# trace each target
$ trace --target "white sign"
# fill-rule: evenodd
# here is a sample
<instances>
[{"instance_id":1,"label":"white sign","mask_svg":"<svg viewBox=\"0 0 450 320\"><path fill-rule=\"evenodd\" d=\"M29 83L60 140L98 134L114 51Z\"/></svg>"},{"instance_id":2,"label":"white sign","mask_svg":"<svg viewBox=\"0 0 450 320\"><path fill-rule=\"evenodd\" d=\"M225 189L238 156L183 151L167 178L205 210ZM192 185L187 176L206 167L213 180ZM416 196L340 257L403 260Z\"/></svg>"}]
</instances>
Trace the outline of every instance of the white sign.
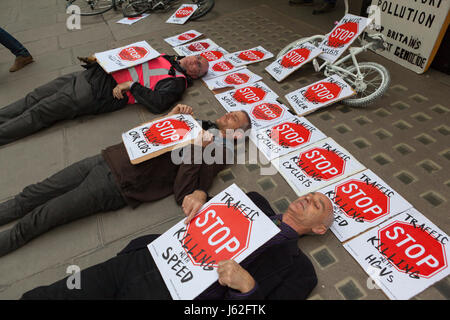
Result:
<instances>
[{"instance_id":1,"label":"white sign","mask_svg":"<svg viewBox=\"0 0 450 320\"><path fill-rule=\"evenodd\" d=\"M325 79L316 82L312 84L296 90L286 95L285 97L298 115L306 115L320 108L327 106L336 102L347 98L355 94L355 92L342 78L337 75L333 75Z\"/></svg>"},{"instance_id":2,"label":"white sign","mask_svg":"<svg viewBox=\"0 0 450 320\"><path fill-rule=\"evenodd\" d=\"M201 34L203 33L198 32L195 30L190 30L183 33L170 37L164 39L167 43L173 47L182 45L195 39L203 35Z\"/></svg>"},{"instance_id":3,"label":"white sign","mask_svg":"<svg viewBox=\"0 0 450 320\"><path fill-rule=\"evenodd\" d=\"M252 125L252 131L267 127L271 125L280 121L284 121L291 118L293 115L286 106L279 102L273 97L269 97L259 103L254 104L250 106L244 106L240 109L247 112L250 118Z\"/></svg>"},{"instance_id":4,"label":"white sign","mask_svg":"<svg viewBox=\"0 0 450 320\"><path fill-rule=\"evenodd\" d=\"M175 12L166 22L167 23L180 24L184 24L192 15L198 7L197 5L193 4L182 4Z\"/></svg>"},{"instance_id":5,"label":"white sign","mask_svg":"<svg viewBox=\"0 0 450 320\"><path fill-rule=\"evenodd\" d=\"M323 41L319 44L319 48L322 52L319 57L332 63L336 61L341 55L371 22L371 19L350 14L346 14L331 32L326 35Z\"/></svg>"},{"instance_id":6,"label":"white sign","mask_svg":"<svg viewBox=\"0 0 450 320\"><path fill-rule=\"evenodd\" d=\"M220 47L210 39L208 38L209 39L204 39L200 40L187 44L179 46L173 48L175 52L179 55L183 56L187 56L200 54L205 51L214 50L214 49Z\"/></svg>"},{"instance_id":7,"label":"white sign","mask_svg":"<svg viewBox=\"0 0 450 320\"><path fill-rule=\"evenodd\" d=\"M299 196L315 191L328 185L343 179L348 176L356 173L365 169L363 165L356 160L350 153L338 144L331 138L327 138L314 144L272 160L272 163L296 193Z\"/></svg>"},{"instance_id":8,"label":"white sign","mask_svg":"<svg viewBox=\"0 0 450 320\"><path fill-rule=\"evenodd\" d=\"M234 72L207 80L203 79L205 83L211 91L212 90L227 88L227 87L234 88L241 86L251 84L261 80L263 78L258 75L252 72L246 68Z\"/></svg>"},{"instance_id":9,"label":"white sign","mask_svg":"<svg viewBox=\"0 0 450 320\"><path fill-rule=\"evenodd\" d=\"M151 14L144 13L139 16L135 17L129 17L123 18L116 22L120 24L131 25L145 18Z\"/></svg>"},{"instance_id":10,"label":"white sign","mask_svg":"<svg viewBox=\"0 0 450 320\"><path fill-rule=\"evenodd\" d=\"M418 73L423 73L429 68L445 34L449 19L450 1L416 1L404 0L388 1L372 0L371 12L375 17L375 23L382 25L380 31L386 38L387 49L383 51L375 51L379 54L405 67ZM369 31L368 33L377 33L375 32ZM377 16L379 17L379 21L377 22Z\"/></svg>"},{"instance_id":11,"label":"white sign","mask_svg":"<svg viewBox=\"0 0 450 320\"><path fill-rule=\"evenodd\" d=\"M415 209L412 208L399 215L347 242L344 246L348 251L371 277L368 281L373 288L381 288L390 299L406 300L418 294L436 282L449 275L450 271L448 265L450 248L448 235Z\"/></svg>"},{"instance_id":12,"label":"white sign","mask_svg":"<svg viewBox=\"0 0 450 320\"><path fill-rule=\"evenodd\" d=\"M218 47L211 50L203 51L200 55L206 59L209 63L223 59L226 54L228 54L228 52L224 49L220 47Z\"/></svg>"},{"instance_id":13,"label":"white sign","mask_svg":"<svg viewBox=\"0 0 450 320\"><path fill-rule=\"evenodd\" d=\"M132 129L122 134L122 139L127 151L129 157L132 164L136 164L152 158L171 150L185 145L195 139L202 130L202 128L192 116L183 114L176 114L178 115L167 116L142 125Z\"/></svg>"},{"instance_id":14,"label":"white sign","mask_svg":"<svg viewBox=\"0 0 450 320\"><path fill-rule=\"evenodd\" d=\"M312 60L319 55L322 51L309 42L306 42L293 48L284 55L269 65L265 69L269 74L279 82L283 80L288 76L298 69Z\"/></svg>"},{"instance_id":15,"label":"white sign","mask_svg":"<svg viewBox=\"0 0 450 320\"><path fill-rule=\"evenodd\" d=\"M238 70L243 67L235 67L234 65L224 58L215 61L209 62L209 65L208 72L201 78L205 81L233 72Z\"/></svg>"},{"instance_id":16,"label":"white sign","mask_svg":"<svg viewBox=\"0 0 450 320\"><path fill-rule=\"evenodd\" d=\"M234 260L239 263L280 231L275 225L244 193L240 188L234 184L217 195L202 207L196 217L186 226L182 220L147 246L173 299L180 300L194 299L218 279L217 262L224 260Z\"/></svg>"},{"instance_id":17,"label":"white sign","mask_svg":"<svg viewBox=\"0 0 450 320\"><path fill-rule=\"evenodd\" d=\"M250 106L260 103L269 99L275 100L279 96L261 81L248 85L244 86L219 94L215 95L216 99L220 102L225 109L230 112L243 109Z\"/></svg>"},{"instance_id":18,"label":"white sign","mask_svg":"<svg viewBox=\"0 0 450 320\"><path fill-rule=\"evenodd\" d=\"M334 220L331 229L338 239L343 242L376 225L412 207L413 206L374 173L370 170L366 170L342 180L335 184L328 186L318 191L324 194L332 201L334 210Z\"/></svg>"},{"instance_id":19,"label":"white sign","mask_svg":"<svg viewBox=\"0 0 450 320\"><path fill-rule=\"evenodd\" d=\"M160 53L154 49L145 41L141 41L126 46L94 54L97 60L97 61L106 72L109 73L141 64L148 61L160 56Z\"/></svg>"},{"instance_id":20,"label":"white sign","mask_svg":"<svg viewBox=\"0 0 450 320\"><path fill-rule=\"evenodd\" d=\"M233 63L236 67L241 66L247 65L253 63L259 62L273 57L273 54L266 50L261 46L229 54L226 57L226 59Z\"/></svg>"},{"instance_id":21,"label":"white sign","mask_svg":"<svg viewBox=\"0 0 450 320\"><path fill-rule=\"evenodd\" d=\"M290 116L290 117L271 126L257 131L252 131L250 137L253 142L269 161L298 149L305 147L311 144L326 138L326 135L323 133L305 118L296 116Z\"/></svg>"}]
</instances>

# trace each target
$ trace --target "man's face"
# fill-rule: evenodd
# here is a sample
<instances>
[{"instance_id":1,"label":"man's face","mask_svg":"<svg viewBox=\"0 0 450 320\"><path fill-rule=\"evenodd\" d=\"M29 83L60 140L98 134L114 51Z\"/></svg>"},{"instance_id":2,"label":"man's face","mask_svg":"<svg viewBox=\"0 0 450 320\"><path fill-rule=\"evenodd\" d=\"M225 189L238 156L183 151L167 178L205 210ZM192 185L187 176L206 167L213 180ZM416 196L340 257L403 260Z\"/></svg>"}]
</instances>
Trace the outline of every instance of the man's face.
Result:
<instances>
[{"instance_id":1,"label":"man's face","mask_svg":"<svg viewBox=\"0 0 450 320\"><path fill-rule=\"evenodd\" d=\"M199 55L195 55L193 56L187 56L180 60L180 63L181 67L185 69L187 74L193 79L197 79L203 76L208 70L209 66L209 62L203 57Z\"/></svg>"},{"instance_id":2,"label":"man's face","mask_svg":"<svg viewBox=\"0 0 450 320\"><path fill-rule=\"evenodd\" d=\"M325 231L330 227L333 221L333 208L330 200L323 194L319 192L311 192L297 199L290 204L286 212L297 224L310 229L316 233L315 228L326 227Z\"/></svg>"},{"instance_id":3,"label":"man's face","mask_svg":"<svg viewBox=\"0 0 450 320\"><path fill-rule=\"evenodd\" d=\"M233 112L229 112L224 115L216 120L216 125L218 126L219 130L223 130L232 129L234 130L245 127L248 123L248 119L244 112L240 111L235 111Z\"/></svg>"}]
</instances>

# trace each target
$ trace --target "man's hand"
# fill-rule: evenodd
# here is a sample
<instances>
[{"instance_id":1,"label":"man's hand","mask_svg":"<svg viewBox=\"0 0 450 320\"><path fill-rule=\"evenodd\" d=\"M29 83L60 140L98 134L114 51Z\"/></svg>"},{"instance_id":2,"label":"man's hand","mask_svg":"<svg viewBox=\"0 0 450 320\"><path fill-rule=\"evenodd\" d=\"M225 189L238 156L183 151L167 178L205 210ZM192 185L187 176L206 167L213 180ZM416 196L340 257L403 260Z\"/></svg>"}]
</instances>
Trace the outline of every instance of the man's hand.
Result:
<instances>
[{"instance_id":1,"label":"man's hand","mask_svg":"<svg viewBox=\"0 0 450 320\"><path fill-rule=\"evenodd\" d=\"M124 82L117 85L113 90L113 94L114 98L119 99L123 99L124 97L123 93L129 91L133 82L134 81L127 81L129 82Z\"/></svg>"},{"instance_id":2,"label":"man's hand","mask_svg":"<svg viewBox=\"0 0 450 320\"><path fill-rule=\"evenodd\" d=\"M193 115L193 110L190 106L182 104L178 104L168 113L168 117L169 116L177 114L186 114Z\"/></svg>"},{"instance_id":3,"label":"man's hand","mask_svg":"<svg viewBox=\"0 0 450 320\"><path fill-rule=\"evenodd\" d=\"M203 131L199 133L199 134L194 140L194 144L198 146L205 147L214 141L214 136L211 132L204 130Z\"/></svg>"},{"instance_id":4,"label":"man's hand","mask_svg":"<svg viewBox=\"0 0 450 320\"><path fill-rule=\"evenodd\" d=\"M182 208L184 213L187 217L184 222L185 224L189 224L189 223L197 213L206 201L207 197L207 195L204 191L200 190L195 190L193 193L185 196L182 203Z\"/></svg>"},{"instance_id":5,"label":"man's hand","mask_svg":"<svg viewBox=\"0 0 450 320\"><path fill-rule=\"evenodd\" d=\"M255 281L253 277L243 268L239 264L233 260L221 260L218 264L219 283L223 286L227 286L231 288L239 291L242 293L246 293L252 290L255 286Z\"/></svg>"}]
</instances>

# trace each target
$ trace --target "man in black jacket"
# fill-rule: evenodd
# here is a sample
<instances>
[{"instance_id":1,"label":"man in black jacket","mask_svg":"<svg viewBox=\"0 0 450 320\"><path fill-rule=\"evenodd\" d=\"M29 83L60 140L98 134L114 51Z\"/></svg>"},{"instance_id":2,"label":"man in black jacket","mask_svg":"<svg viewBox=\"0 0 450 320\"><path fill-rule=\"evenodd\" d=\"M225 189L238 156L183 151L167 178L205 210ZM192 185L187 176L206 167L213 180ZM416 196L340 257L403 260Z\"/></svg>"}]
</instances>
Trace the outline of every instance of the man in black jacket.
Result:
<instances>
[{"instance_id":1,"label":"man in black jacket","mask_svg":"<svg viewBox=\"0 0 450 320\"><path fill-rule=\"evenodd\" d=\"M0 146L14 141L50 126L59 121L72 119L78 116L97 114L116 111L131 103L139 103L145 106L151 113L161 113L166 111L180 98L187 87L193 80L202 77L208 71L208 61L200 56L193 56L183 57L162 55L150 61L154 69L148 70L149 75L136 75L135 80L118 83L115 79L125 79L119 72L108 74L94 61L84 66L86 70L63 75L48 83L35 89L23 98L7 106L0 108ZM152 71L156 71L156 76L152 77Z\"/></svg>"},{"instance_id":2,"label":"man in black jacket","mask_svg":"<svg viewBox=\"0 0 450 320\"><path fill-rule=\"evenodd\" d=\"M219 280L214 283L195 299L255 299L259 300L266 299L306 299L318 282L312 263L298 247L297 243L300 236L310 234L323 235L333 223L333 211L331 201L321 193L310 193L293 201L283 215L276 215L267 200L254 191L247 194L258 207L269 216L281 231L239 264L231 260L219 261L218 272ZM48 286L41 286L25 293L22 299L170 299L171 297L146 246L158 235L149 235L133 240L115 257L105 262L88 268L80 273L81 289L68 289L66 278ZM188 220L192 219L190 208L206 201L188 197L183 202L184 213L188 216Z\"/></svg>"}]
</instances>

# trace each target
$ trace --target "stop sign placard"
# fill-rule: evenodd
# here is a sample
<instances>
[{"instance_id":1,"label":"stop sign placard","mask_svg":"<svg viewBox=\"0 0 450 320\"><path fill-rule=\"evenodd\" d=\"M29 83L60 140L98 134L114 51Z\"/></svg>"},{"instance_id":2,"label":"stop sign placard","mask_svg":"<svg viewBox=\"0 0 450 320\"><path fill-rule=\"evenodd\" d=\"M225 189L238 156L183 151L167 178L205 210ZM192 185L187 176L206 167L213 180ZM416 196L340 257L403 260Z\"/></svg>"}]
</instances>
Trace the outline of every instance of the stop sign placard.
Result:
<instances>
[{"instance_id":1,"label":"stop sign placard","mask_svg":"<svg viewBox=\"0 0 450 320\"><path fill-rule=\"evenodd\" d=\"M283 57L281 61L281 65L286 68L292 68L297 66L302 63L308 59L311 52L311 51L306 48L299 48L292 50L285 55Z\"/></svg>"},{"instance_id":2,"label":"stop sign placard","mask_svg":"<svg viewBox=\"0 0 450 320\"><path fill-rule=\"evenodd\" d=\"M212 257L207 261L216 261L210 266L217 267L218 262L223 260L234 259L248 247L252 225L252 221L249 219L238 209L223 203L213 204L209 205L198 213L188 226L186 232L191 238L195 240L199 247L205 251L201 254ZM202 262L195 259L188 250L184 249L194 265L201 265Z\"/></svg>"},{"instance_id":3,"label":"stop sign placard","mask_svg":"<svg viewBox=\"0 0 450 320\"><path fill-rule=\"evenodd\" d=\"M430 278L443 269L447 267L447 262L445 248L443 244L424 230L415 227L409 223L400 221L396 221L378 230L379 243L383 244L378 250L384 250L383 254L389 256L396 261L401 261L404 263L393 263L394 267L400 272L413 274L419 277Z\"/></svg>"},{"instance_id":4,"label":"stop sign placard","mask_svg":"<svg viewBox=\"0 0 450 320\"><path fill-rule=\"evenodd\" d=\"M239 53L238 57L243 60L248 61L255 61L259 60L263 58L265 54L262 52L258 50L248 50L240 53Z\"/></svg>"},{"instance_id":5,"label":"stop sign placard","mask_svg":"<svg viewBox=\"0 0 450 320\"><path fill-rule=\"evenodd\" d=\"M186 122L175 119L166 119L168 120L163 120L153 123L151 127L144 133L149 143L160 145L165 145L179 141L183 139L191 130L191 129Z\"/></svg>"},{"instance_id":6,"label":"stop sign placard","mask_svg":"<svg viewBox=\"0 0 450 320\"><path fill-rule=\"evenodd\" d=\"M301 167L306 174L311 177L315 177L325 181L330 180L339 176L343 174L345 170L345 161L336 153L332 151L318 147L313 148L304 152L299 155L298 166Z\"/></svg>"},{"instance_id":7,"label":"stop sign placard","mask_svg":"<svg viewBox=\"0 0 450 320\"><path fill-rule=\"evenodd\" d=\"M231 70L234 68L234 65L227 61L221 61L216 63L212 66L212 70L219 72L223 72Z\"/></svg>"},{"instance_id":8,"label":"stop sign placard","mask_svg":"<svg viewBox=\"0 0 450 320\"><path fill-rule=\"evenodd\" d=\"M260 88L253 86L249 86L247 87L241 88L237 90L236 91L233 95L233 98L237 101L244 104L250 104L258 102L263 100L267 93L261 88Z\"/></svg>"},{"instance_id":9,"label":"stop sign placard","mask_svg":"<svg viewBox=\"0 0 450 320\"><path fill-rule=\"evenodd\" d=\"M178 36L178 39L182 41L186 41L194 38L198 36L194 33L185 33Z\"/></svg>"},{"instance_id":10,"label":"stop sign placard","mask_svg":"<svg viewBox=\"0 0 450 320\"><path fill-rule=\"evenodd\" d=\"M121 50L118 55L119 55L120 59L128 61L135 61L144 57L145 57L148 53L147 49L142 47L136 46L130 46L132 47L128 47Z\"/></svg>"},{"instance_id":11,"label":"stop sign placard","mask_svg":"<svg viewBox=\"0 0 450 320\"><path fill-rule=\"evenodd\" d=\"M352 208L362 215L357 218L369 222L374 221L386 215L390 212L390 198L379 189L360 180L353 179L338 185L335 189L336 197L342 201L341 203L345 203L348 207ZM348 211L343 210L344 214L349 217L353 217L353 215Z\"/></svg>"},{"instance_id":12,"label":"stop sign placard","mask_svg":"<svg viewBox=\"0 0 450 320\"><path fill-rule=\"evenodd\" d=\"M341 25L337 26L328 38L328 45L331 47L337 48L342 47L351 41L358 33L358 24L355 22L348 22Z\"/></svg>"},{"instance_id":13,"label":"stop sign placard","mask_svg":"<svg viewBox=\"0 0 450 320\"><path fill-rule=\"evenodd\" d=\"M181 8L175 12L175 17L180 18L184 18L190 15L194 10L194 8L188 6Z\"/></svg>"},{"instance_id":14,"label":"stop sign placard","mask_svg":"<svg viewBox=\"0 0 450 320\"><path fill-rule=\"evenodd\" d=\"M224 82L228 84L237 85L241 85L247 83L247 82L250 78L250 76L244 73L234 73L225 77Z\"/></svg>"},{"instance_id":15,"label":"stop sign placard","mask_svg":"<svg viewBox=\"0 0 450 320\"><path fill-rule=\"evenodd\" d=\"M215 61L220 59L224 56L222 52L217 50L212 50L210 51L202 52L200 55L206 59L210 62Z\"/></svg>"},{"instance_id":16,"label":"stop sign placard","mask_svg":"<svg viewBox=\"0 0 450 320\"><path fill-rule=\"evenodd\" d=\"M210 47L210 44L206 42L195 42L188 46L188 49L191 51L196 52L203 51Z\"/></svg>"},{"instance_id":17,"label":"stop sign placard","mask_svg":"<svg viewBox=\"0 0 450 320\"><path fill-rule=\"evenodd\" d=\"M278 104L272 103L262 103L252 108L251 113L255 118L259 120L270 121L280 118L283 114L284 113L284 109L280 106Z\"/></svg>"},{"instance_id":18,"label":"stop sign placard","mask_svg":"<svg viewBox=\"0 0 450 320\"><path fill-rule=\"evenodd\" d=\"M273 127L271 130L270 136L272 140L281 146L293 148L303 144L309 141L311 137L311 132L306 128L300 124L295 123L291 122L285 122Z\"/></svg>"},{"instance_id":19,"label":"stop sign placard","mask_svg":"<svg viewBox=\"0 0 450 320\"><path fill-rule=\"evenodd\" d=\"M304 95L307 100L313 103L325 103L337 98L343 89L338 85L331 82L327 82L323 81L325 82L320 82L310 86L306 91Z\"/></svg>"}]
</instances>

